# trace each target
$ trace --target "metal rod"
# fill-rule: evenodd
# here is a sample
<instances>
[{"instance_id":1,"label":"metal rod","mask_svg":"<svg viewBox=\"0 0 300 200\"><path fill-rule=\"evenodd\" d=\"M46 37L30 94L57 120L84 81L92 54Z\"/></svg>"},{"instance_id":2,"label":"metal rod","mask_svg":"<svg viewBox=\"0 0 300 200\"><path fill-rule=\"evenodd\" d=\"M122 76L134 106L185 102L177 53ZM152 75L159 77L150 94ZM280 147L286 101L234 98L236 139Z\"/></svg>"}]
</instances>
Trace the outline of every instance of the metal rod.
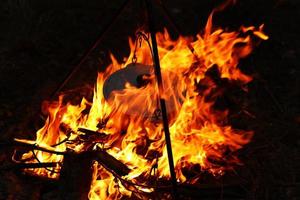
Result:
<instances>
[{"instance_id":1,"label":"metal rod","mask_svg":"<svg viewBox=\"0 0 300 200\"><path fill-rule=\"evenodd\" d=\"M0 167L0 170L8 170L25 169L42 168L52 167L55 167L60 164L62 163L58 162L46 162L44 163L16 163L7 165Z\"/></svg>"},{"instance_id":2,"label":"metal rod","mask_svg":"<svg viewBox=\"0 0 300 200\"><path fill-rule=\"evenodd\" d=\"M180 35L182 32L182 31L179 26L175 23L175 21L165 6L161 0L156 0L157 4L160 5L161 10L164 11L161 13L163 13L170 24L176 32L176 34Z\"/></svg>"},{"instance_id":3,"label":"metal rod","mask_svg":"<svg viewBox=\"0 0 300 200\"><path fill-rule=\"evenodd\" d=\"M160 100L160 104L162 115L163 125L165 138L168 157L169 166L171 178L172 188L173 189L172 194L174 200L176 197L177 184L176 180L176 176L173 158L173 157L170 134L168 121L167 110L165 100L163 97L163 91L164 91L162 78L160 64L157 45L155 30L153 10L152 0L145 0L147 11L148 17L149 29L151 36L152 48L153 54L153 58L155 73L157 81L158 91L158 95Z\"/></svg>"},{"instance_id":4,"label":"metal rod","mask_svg":"<svg viewBox=\"0 0 300 200\"><path fill-rule=\"evenodd\" d=\"M176 33L177 34L180 36L183 33L181 28L176 24L174 19L170 13L161 0L156 0L157 3L160 7L162 11L162 12L167 20L168 20L169 24L172 26ZM187 45L192 54L194 55L197 60L198 58L198 57L195 53L195 51L193 47L189 42L188 45Z\"/></svg>"},{"instance_id":5,"label":"metal rod","mask_svg":"<svg viewBox=\"0 0 300 200\"><path fill-rule=\"evenodd\" d=\"M92 44L90 48L86 50L84 54L80 57L79 61L72 69L58 86L52 93L50 96L50 99L53 99L63 88L66 84L78 70L80 67L92 52L100 43L104 37L104 36L111 28L115 22L119 17L131 0L125 0L116 13L110 22L106 24L102 31L98 36L96 40Z\"/></svg>"}]
</instances>

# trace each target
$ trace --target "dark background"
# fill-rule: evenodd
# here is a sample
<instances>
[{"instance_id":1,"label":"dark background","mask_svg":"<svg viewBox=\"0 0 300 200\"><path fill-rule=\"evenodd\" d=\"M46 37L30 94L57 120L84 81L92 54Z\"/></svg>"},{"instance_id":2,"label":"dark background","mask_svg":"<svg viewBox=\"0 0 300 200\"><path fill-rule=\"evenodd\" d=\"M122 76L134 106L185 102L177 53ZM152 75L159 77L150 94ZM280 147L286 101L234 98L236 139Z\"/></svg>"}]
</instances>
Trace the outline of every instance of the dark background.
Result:
<instances>
[{"instance_id":1,"label":"dark background","mask_svg":"<svg viewBox=\"0 0 300 200\"><path fill-rule=\"evenodd\" d=\"M245 162L247 185L242 199L300 199L300 193L296 188L300 188L299 125L300 121L299 108L299 91L300 23L300 0L238 0L236 5L214 16L214 26L227 27L229 31L236 29L241 25L256 25L265 24L265 32L270 36L269 40L261 43L248 58L241 62L241 66L244 71L254 76L254 80L249 86L248 109L255 117L249 121L250 128L256 132L253 142L245 149L242 156ZM36 121L42 101L49 98L51 94L76 63L85 50L89 48L97 36L115 13L122 2L121 0L42 0L2 0L0 7L0 140L5 141L11 138L16 137L34 138L34 132L40 125ZM96 71L101 69L109 62L108 57L110 51L120 59L128 54L127 36L134 34L137 27L143 23L139 1L135 1L125 11L105 37L103 41L82 66L65 88L68 89L93 83L96 77ZM218 0L196 1L198 0L163 0L184 35L194 35L202 29L211 10L222 1ZM35 181L33 185L24 184L24 178L13 171L0 171L3 178L0 184L0 199L29 199L46 198L41 195L41 186ZM8 162L12 150L1 148L0 163ZM158 21L161 29L165 25L173 32L166 20L162 19ZM33 191L29 194L25 192L29 187ZM162 18L161 13L157 11L157 18Z\"/></svg>"}]
</instances>

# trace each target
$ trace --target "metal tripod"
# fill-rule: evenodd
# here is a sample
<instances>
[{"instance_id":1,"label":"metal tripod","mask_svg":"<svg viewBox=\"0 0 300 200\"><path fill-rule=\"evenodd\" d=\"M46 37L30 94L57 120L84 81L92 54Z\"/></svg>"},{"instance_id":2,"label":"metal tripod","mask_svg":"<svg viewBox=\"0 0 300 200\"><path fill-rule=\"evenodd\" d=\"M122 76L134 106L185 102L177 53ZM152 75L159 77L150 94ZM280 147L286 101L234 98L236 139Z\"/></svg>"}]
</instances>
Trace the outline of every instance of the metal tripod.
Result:
<instances>
[{"instance_id":1,"label":"metal tripod","mask_svg":"<svg viewBox=\"0 0 300 200\"><path fill-rule=\"evenodd\" d=\"M173 27L176 32L179 33L179 28L177 27L168 11L164 6L161 1L157 0L144 0L146 7L146 11L148 19L148 26L151 38L152 49L155 74L157 82L158 90L158 94L162 116L163 126L168 157L169 167L171 179L172 187L172 196L174 200L177 195L177 183L175 170L172 150L170 134L168 121L167 110L166 106L165 99L162 98L164 90L159 58L156 37L155 38L156 29L155 25L154 6L153 4L159 5L162 11L166 18ZM67 75L65 78L53 92L50 97L52 99L63 89L66 84L72 77L80 68L84 62L93 51L100 43L103 39L105 34L109 32L109 31L122 13L125 9L131 0L125 0L115 14L110 22L106 24L105 28L103 30L92 44L90 48L84 53L77 63Z\"/></svg>"}]
</instances>

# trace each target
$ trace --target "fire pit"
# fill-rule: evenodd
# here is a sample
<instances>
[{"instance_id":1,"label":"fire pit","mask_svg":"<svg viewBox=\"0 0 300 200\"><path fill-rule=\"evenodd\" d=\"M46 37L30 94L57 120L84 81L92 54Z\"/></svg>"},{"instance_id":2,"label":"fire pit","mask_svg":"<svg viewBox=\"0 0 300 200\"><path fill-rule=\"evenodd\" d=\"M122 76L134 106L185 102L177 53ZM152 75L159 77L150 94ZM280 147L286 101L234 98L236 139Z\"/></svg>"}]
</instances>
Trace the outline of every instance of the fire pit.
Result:
<instances>
[{"instance_id":1,"label":"fire pit","mask_svg":"<svg viewBox=\"0 0 300 200\"><path fill-rule=\"evenodd\" d=\"M237 152L250 142L254 131L234 128L230 123L229 118L238 117L240 112L245 112L239 105L239 100L235 99L234 92L243 93L247 92L247 85L252 79L237 67L240 60L249 55L256 44L269 38L263 32L263 25L258 27L250 26L231 31L213 27L213 16L220 8L214 9L208 18L207 23L203 32L191 37L181 36L175 40L170 37L168 31L154 33L153 7L147 1L149 29L138 32L136 40L129 38L130 55L120 64L111 53L111 64L98 74L92 99L85 98L79 103L73 101L70 97L76 95L60 93L58 99L49 103L45 109L48 115L44 125L36 134L36 141L16 139L8 144L27 153L16 151L13 158L26 174L43 177L61 182L61 194L68 194L61 199L119 199L129 197L142 199L159 198L181 198L187 188L200 183L207 174L219 178L242 163Z\"/></svg>"}]
</instances>

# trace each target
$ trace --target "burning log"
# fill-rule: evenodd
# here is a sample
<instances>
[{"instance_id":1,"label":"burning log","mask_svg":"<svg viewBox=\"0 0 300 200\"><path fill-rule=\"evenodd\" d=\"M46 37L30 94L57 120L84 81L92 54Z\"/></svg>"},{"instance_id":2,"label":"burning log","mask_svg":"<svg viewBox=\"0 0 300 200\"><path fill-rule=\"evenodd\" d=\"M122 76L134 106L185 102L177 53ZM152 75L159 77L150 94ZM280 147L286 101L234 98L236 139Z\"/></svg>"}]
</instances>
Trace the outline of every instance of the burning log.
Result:
<instances>
[{"instance_id":1,"label":"burning log","mask_svg":"<svg viewBox=\"0 0 300 200\"><path fill-rule=\"evenodd\" d=\"M19 139L15 139L12 141L4 142L0 142L0 146L6 146L15 147L16 149L31 150L38 150L43 151L49 153L60 155L64 155L67 153L65 152L55 151L55 149L51 147L44 147L36 145L34 142L30 142L25 140Z\"/></svg>"},{"instance_id":2,"label":"burning log","mask_svg":"<svg viewBox=\"0 0 300 200\"><path fill-rule=\"evenodd\" d=\"M84 140L91 140L95 142L103 142L107 140L108 139L108 135L107 134L98 132L83 128L78 128L78 131L86 134L84 135L80 135L79 137Z\"/></svg>"},{"instance_id":3,"label":"burning log","mask_svg":"<svg viewBox=\"0 0 300 200\"><path fill-rule=\"evenodd\" d=\"M36 150L59 155L64 155L64 159L68 158L69 157L74 157L81 156L81 154L87 155L92 161L97 161L106 168L121 176L127 175L130 171L130 169L124 164L103 150L89 151L87 151L83 153L75 153L70 151L62 152L56 151L53 149L46 147L42 147L35 145L35 144L23 141L24 140L15 139L15 140L7 142L1 142L0 145L2 146L6 146L15 147L16 149L31 150ZM55 167L58 163L52 162L54 163L26 163L10 165L14 168L22 169L27 168L36 168L51 167ZM9 167L7 166L3 168L7 169ZM65 162L69 162L68 160Z\"/></svg>"},{"instance_id":4,"label":"burning log","mask_svg":"<svg viewBox=\"0 0 300 200\"><path fill-rule=\"evenodd\" d=\"M68 199L79 200L87 199L91 184L92 178L93 170L92 166L95 160L97 161L107 169L121 176L127 175L131 170L124 164L106 152L102 150L98 150L96 151L88 151L81 153L69 153L64 156L64 163L61 169L60 178L61 185L60 187L61 199L68 200Z\"/></svg>"},{"instance_id":5,"label":"burning log","mask_svg":"<svg viewBox=\"0 0 300 200\"><path fill-rule=\"evenodd\" d=\"M86 151L79 153L72 151L68 150L64 152L55 151L55 149L51 147L43 147L39 146L34 143L24 140L17 139L7 142L0 142L1 146L8 146L16 148L14 149L31 150L35 150L64 156L63 164L62 165L58 182L59 182L59 199L66 200L68 199L79 200L87 199L90 190L92 178L93 170L92 166L95 161L104 166L108 170L119 176L123 176L128 174L130 170L127 166L103 150ZM21 170L25 169L46 168L52 168L57 166L61 162L49 162L43 163L37 162L39 163L17 163L5 165L0 168L2 170ZM81 129L80 131L90 134L94 135L100 133L95 132L85 129Z\"/></svg>"},{"instance_id":6,"label":"burning log","mask_svg":"<svg viewBox=\"0 0 300 200\"><path fill-rule=\"evenodd\" d=\"M131 170L124 164L103 150L87 151L80 153L78 153L71 151L60 152L51 147L42 147L35 144L29 141L16 139L14 140L0 143L0 146L8 146L16 148L14 149L27 150L35 150L64 156L63 164L60 171L60 175L58 180L59 190L59 195L58 199L65 200L73 199L74 200L83 200L87 199L90 190L92 178L93 170L93 165L94 161L98 161L98 163L104 166L108 170L120 176L127 175ZM6 165L1 167L0 170L22 170L26 169L47 168L53 168L57 166L61 162L49 162L43 163L37 162L39 163L15 163ZM97 134L89 130L80 130L90 134Z\"/></svg>"},{"instance_id":7,"label":"burning log","mask_svg":"<svg viewBox=\"0 0 300 200\"><path fill-rule=\"evenodd\" d=\"M127 175L130 171L130 169L124 164L103 150L99 149L101 150L93 151L91 152L91 156L102 165L112 171L121 176ZM108 135L104 133L101 133L87 129L83 128L79 128L78 131L87 134L79 137L89 140L91 139L95 142L96 141L100 141L102 142L108 139Z\"/></svg>"},{"instance_id":8,"label":"burning log","mask_svg":"<svg viewBox=\"0 0 300 200\"><path fill-rule=\"evenodd\" d=\"M93 156L96 161L97 161L106 168L107 168L110 170L111 170L120 176L122 176L127 175L130 171L130 169L124 164L106 152L102 150L100 150L93 152L94 156Z\"/></svg>"},{"instance_id":9,"label":"burning log","mask_svg":"<svg viewBox=\"0 0 300 200\"><path fill-rule=\"evenodd\" d=\"M60 195L59 199L63 200L67 200L71 199L76 200L86 200L88 196L88 193L90 189L92 178L93 168L92 170L93 160L94 160L90 153L86 152L76 154L66 154L64 157L64 162L60 172L60 176L59 180L60 184L59 187Z\"/></svg>"},{"instance_id":10,"label":"burning log","mask_svg":"<svg viewBox=\"0 0 300 200\"><path fill-rule=\"evenodd\" d=\"M87 151L83 154L87 154L89 158L90 158L94 161L97 161L106 168L112 171L121 176L127 175L130 171L130 169L124 164L103 150L98 150L94 151ZM37 146L38 145L28 143L21 140L16 140L6 143L6 145L11 144L9 145L16 146L16 148L22 148L28 150L38 150L43 151L49 153L60 155L64 155L65 158L69 156L77 156L82 154L84 153L76 153L67 151L65 152L60 152L53 150L49 148ZM38 166L35 167L38 168Z\"/></svg>"}]
</instances>

